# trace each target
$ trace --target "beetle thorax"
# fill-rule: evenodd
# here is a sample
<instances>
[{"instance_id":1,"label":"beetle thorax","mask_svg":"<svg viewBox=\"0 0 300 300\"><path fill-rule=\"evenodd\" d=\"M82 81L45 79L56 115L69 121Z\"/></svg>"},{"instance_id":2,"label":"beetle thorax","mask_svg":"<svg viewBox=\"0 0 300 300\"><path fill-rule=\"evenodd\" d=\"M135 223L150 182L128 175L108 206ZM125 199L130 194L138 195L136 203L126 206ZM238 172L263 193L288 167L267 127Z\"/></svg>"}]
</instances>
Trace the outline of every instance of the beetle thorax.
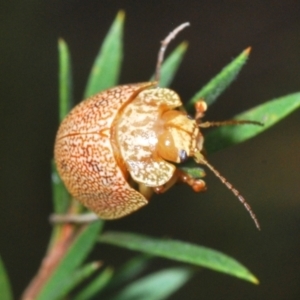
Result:
<instances>
[{"instance_id":1,"label":"beetle thorax","mask_svg":"<svg viewBox=\"0 0 300 300\"><path fill-rule=\"evenodd\" d=\"M160 88L155 88L142 91L138 96L123 109L116 124L116 139L122 156L133 179L137 182L150 186L161 186L170 180L176 168L171 162L179 163L191 156L202 147L202 138L195 120L191 119L184 113L174 109L182 105L178 95L174 92L168 89Z\"/></svg>"}]
</instances>

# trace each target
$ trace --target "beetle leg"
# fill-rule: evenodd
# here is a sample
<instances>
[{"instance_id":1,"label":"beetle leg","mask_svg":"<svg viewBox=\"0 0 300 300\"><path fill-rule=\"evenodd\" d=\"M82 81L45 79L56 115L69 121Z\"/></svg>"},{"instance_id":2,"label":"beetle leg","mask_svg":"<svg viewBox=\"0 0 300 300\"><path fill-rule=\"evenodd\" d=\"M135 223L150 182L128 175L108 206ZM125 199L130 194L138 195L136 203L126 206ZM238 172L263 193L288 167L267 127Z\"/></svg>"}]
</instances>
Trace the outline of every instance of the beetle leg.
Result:
<instances>
[{"instance_id":1,"label":"beetle leg","mask_svg":"<svg viewBox=\"0 0 300 300\"><path fill-rule=\"evenodd\" d=\"M140 193L148 200L150 199L153 194L153 188L145 185L146 184L140 183L139 182L138 188Z\"/></svg>"},{"instance_id":2,"label":"beetle leg","mask_svg":"<svg viewBox=\"0 0 300 300\"><path fill-rule=\"evenodd\" d=\"M178 182L182 182L187 184L192 187L192 189L196 192L206 191L206 185L204 181L200 179L196 179L191 176L182 170L178 169L177 168L172 177L166 184L162 186L154 187L153 189L156 193L160 194L165 192L175 184Z\"/></svg>"}]
</instances>

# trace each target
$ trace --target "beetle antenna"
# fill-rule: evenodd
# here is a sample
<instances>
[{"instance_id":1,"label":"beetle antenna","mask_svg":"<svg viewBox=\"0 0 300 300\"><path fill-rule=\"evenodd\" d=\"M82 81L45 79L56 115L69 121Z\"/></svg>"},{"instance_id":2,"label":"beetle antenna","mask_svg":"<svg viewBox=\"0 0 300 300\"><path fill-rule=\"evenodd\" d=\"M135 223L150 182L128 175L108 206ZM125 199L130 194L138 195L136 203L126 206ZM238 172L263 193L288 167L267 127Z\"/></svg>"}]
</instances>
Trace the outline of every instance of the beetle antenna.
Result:
<instances>
[{"instance_id":1,"label":"beetle antenna","mask_svg":"<svg viewBox=\"0 0 300 300\"><path fill-rule=\"evenodd\" d=\"M203 128L214 127L230 125L236 125L251 124L255 125L264 126L264 124L260 122L256 121L246 120L227 120L225 121L219 121L215 122L213 121L209 121L201 123L198 124L198 126Z\"/></svg>"},{"instance_id":2,"label":"beetle antenna","mask_svg":"<svg viewBox=\"0 0 300 300\"><path fill-rule=\"evenodd\" d=\"M234 120L216 121L218 122L212 121L208 121L201 123L201 120L204 116L204 114L207 109L207 104L203 98L200 98L195 104L195 117L194 117L198 124L198 126L204 128L221 126L232 125L236 125L251 124L255 125L264 126L265 125L261 122L249 120Z\"/></svg>"},{"instance_id":3,"label":"beetle antenna","mask_svg":"<svg viewBox=\"0 0 300 300\"><path fill-rule=\"evenodd\" d=\"M187 22L182 24L181 24L168 34L166 38L162 41L161 42L161 46L158 55L157 63L155 73L155 82L156 80L159 84L160 78L161 68L164 58L164 54L167 48L167 47L171 41L171 40L175 38L177 34L185 28L191 25L189 24L191 23Z\"/></svg>"},{"instance_id":4,"label":"beetle antenna","mask_svg":"<svg viewBox=\"0 0 300 300\"><path fill-rule=\"evenodd\" d=\"M198 153L195 153L195 159L197 163L200 163L206 165L221 181L239 200L244 206L249 213L255 224L258 230L261 230L261 228L257 218L251 207L237 189L233 187L233 186L225 177L221 175L219 171L214 168L203 156L200 152L196 152Z\"/></svg>"}]
</instances>

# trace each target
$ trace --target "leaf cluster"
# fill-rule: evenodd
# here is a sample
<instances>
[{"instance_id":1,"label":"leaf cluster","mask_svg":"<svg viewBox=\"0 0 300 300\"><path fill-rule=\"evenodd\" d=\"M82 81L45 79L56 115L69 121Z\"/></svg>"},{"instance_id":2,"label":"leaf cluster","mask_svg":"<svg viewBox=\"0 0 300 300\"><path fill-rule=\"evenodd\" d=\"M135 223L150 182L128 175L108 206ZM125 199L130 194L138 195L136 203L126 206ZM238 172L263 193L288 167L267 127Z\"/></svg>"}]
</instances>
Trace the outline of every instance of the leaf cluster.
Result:
<instances>
[{"instance_id":1,"label":"leaf cluster","mask_svg":"<svg viewBox=\"0 0 300 300\"><path fill-rule=\"evenodd\" d=\"M35 289L30 285L24 293L23 300L33 289L35 299L44 300L64 299L71 295L74 300L100 299L115 300L119 299L126 300L136 299L147 300L166 299L189 280L201 268L206 268L242 279L257 285L258 280L247 268L233 258L215 250L181 241L146 236L128 232L103 232L104 221L99 220L90 224L82 225L59 224L54 226L46 257L51 263L46 278L41 278L40 274L46 267L42 264L39 272L33 282L39 287ZM220 127L210 131L205 137L205 147L210 154L245 141L261 133L295 110L300 107L300 93L294 93L264 103L234 117L237 120L254 120L264 122L264 127L249 125ZM90 73L84 94L84 98L117 85L121 68L123 56L123 36L124 12L120 11L105 38ZM210 106L234 80L248 59L250 47L234 59L192 97L185 107L191 112L194 104L203 97ZM70 53L66 42L60 38L58 43L59 57L59 116L61 121L72 108L73 98L72 71ZM97 243L114 245L142 253L124 264L120 269L116 270L100 261L86 262L87 257ZM80 214L84 209L72 199L59 177L53 164L52 178L54 210L56 214L74 213ZM166 59L161 70L161 79L160 86L166 87L171 83L186 52L188 44L183 41ZM141 276L155 257L161 257L180 262L181 266L161 270L147 275ZM0 258L0 283L1 299L6 300L13 299L9 280L2 261ZM203 177L203 169L189 165L184 167L186 171L197 177ZM80 283L81 289L76 289Z\"/></svg>"}]
</instances>

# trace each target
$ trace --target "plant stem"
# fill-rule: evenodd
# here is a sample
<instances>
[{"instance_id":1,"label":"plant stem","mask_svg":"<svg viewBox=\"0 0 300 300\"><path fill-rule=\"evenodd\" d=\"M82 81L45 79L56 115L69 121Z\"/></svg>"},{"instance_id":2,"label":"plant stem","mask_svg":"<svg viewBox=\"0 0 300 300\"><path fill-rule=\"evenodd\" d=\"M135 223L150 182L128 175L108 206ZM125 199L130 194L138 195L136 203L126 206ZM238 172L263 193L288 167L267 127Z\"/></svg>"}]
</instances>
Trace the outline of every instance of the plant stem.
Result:
<instances>
[{"instance_id":1,"label":"plant stem","mask_svg":"<svg viewBox=\"0 0 300 300\"><path fill-rule=\"evenodd\" d=\"M33 279L25 290L20 300L35 300L45 284L53 273L72 243L77 232L77 227L72 224L66 224L60 225L61 229L58 237L51 247L42 261L39 271Z\"/></svg>"}]
</instances>

